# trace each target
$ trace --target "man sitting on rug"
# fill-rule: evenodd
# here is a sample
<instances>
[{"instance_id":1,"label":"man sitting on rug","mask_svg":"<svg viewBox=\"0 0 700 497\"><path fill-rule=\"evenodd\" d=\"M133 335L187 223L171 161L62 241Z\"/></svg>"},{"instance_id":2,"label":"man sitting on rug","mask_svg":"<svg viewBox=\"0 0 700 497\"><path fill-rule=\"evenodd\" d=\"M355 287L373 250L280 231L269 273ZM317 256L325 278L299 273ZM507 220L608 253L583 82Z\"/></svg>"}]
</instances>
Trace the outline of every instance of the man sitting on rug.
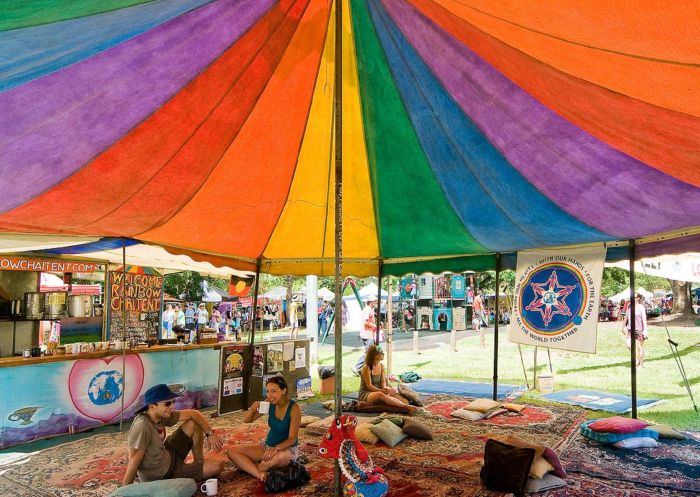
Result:
<instances>
[{"instance_id":1,"label":"man sitting on rug","mask_svg":"<svg viewBox=\"0 0 700 497\"><path fill-rule=\"evenodd\" d=\"M133 482L137 473L141 482L177 478L192 478L199 481L217 476L222 470L225 462L203 457L203 442L206 437L210 449L218 451L223 447L223 440L212 432L212 428L199 411L195 409L178 411L174 409L174 399L179 396L171 391L166 384L158 384L148 389L145 394L145 403L132 423L128 438L129 460L122 484L127 485ZM173 426L179 422L184 422L167 439L165 426ZM191 450L195 461L188 463L183 462Z\"/></svg>"}]
</instances>

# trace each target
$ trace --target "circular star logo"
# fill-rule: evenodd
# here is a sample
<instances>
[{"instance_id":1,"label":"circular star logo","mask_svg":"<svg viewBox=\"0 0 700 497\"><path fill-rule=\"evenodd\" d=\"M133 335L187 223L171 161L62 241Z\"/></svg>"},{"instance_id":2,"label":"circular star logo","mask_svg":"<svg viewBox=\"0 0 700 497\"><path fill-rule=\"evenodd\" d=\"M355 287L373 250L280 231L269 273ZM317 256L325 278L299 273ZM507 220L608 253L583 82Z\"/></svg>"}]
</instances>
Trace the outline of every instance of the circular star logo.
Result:
<instances>
[{"instance_id":1,"label":"circular star logo","mask_svg":"<svg viewBox=\"0 0 700 497\"><path fill-rule=\"evenodd\" d=\"M575 325L581 324L582 316L587 298L583 275L575 268L566 264L558 263L542 266L532 271L523 285L520 296L520 306L524 325L533 332L550 336L562 333Z\"/></svg>"}]
</instances>

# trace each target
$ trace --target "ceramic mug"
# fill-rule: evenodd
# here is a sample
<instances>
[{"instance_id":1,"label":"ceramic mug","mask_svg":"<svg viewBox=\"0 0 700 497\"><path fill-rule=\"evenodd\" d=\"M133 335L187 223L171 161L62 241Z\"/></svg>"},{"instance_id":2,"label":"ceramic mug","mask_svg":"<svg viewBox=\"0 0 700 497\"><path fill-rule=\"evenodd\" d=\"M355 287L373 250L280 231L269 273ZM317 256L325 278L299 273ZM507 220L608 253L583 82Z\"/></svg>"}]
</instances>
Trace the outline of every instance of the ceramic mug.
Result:
<instances>
[{"instance_id":1,"label":"ceramic mug","mask_svg":"<svg viewBox=\"0 0 700 497\"><path fill-rule=\"evenodd\" d=\"M208 496L214 496L218 495L218 480L214 478L212 479L208 479L205 483L201 485L201 491Z\"/></svg>"},{"instance_id":2,"label":"ceramic mug","mask_svg":"<svg viewBox=\"0 0 700 497\"><path fill-rule=\"evenodd\" d=\"M270 402L266 401L260 401L259 404L258 408L258 412L261 414L269 414Z\"/></svg>"}]
</instances>

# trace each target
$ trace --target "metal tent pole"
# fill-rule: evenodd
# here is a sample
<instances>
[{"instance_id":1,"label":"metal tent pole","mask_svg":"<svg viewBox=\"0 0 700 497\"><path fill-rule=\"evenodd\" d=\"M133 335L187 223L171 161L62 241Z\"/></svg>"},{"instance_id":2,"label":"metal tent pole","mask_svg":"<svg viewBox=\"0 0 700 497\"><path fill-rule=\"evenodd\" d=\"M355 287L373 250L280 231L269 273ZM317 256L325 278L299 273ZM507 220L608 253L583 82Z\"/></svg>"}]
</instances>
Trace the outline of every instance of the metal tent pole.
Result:
<instances>
[{"instance_id":1,"label":"metal tent pole","mask_svg":"<svg viewBox=\"0 0 700 497\"><path fill-rule=\"evenodd\" d=\"M336 307L335 318L336 335L334 341L336 379L335 388L335 416L339 417L342 413L342 290L341 286L342 276L342 137L342 78L343 70L342 47L343 27L342 23L343 13L343 0L335 0L335 62L334 87L335 94L334 105L335 129L335 229L335 302ZM336 459L334 471L334 485L336 497L342 497L341 472L339 461Z\"/></svg>"},{"instance_id":2,"label":"metal tent pole","mask_svg":"<svg viewBox=\"0 0 700 497\"><path fill-rule=\"evenodd\" d=\"M380 344L380 338L381 334L380 327L381 323L380 319L381 315L381 296L382 274L382 261L379 261L378 268L378 285L377 296L376 319L375 342L376 346Z\"/></svg>"},{"instance_id":3,"label":"metal tent pole","mask_svg":"<svg viewBox=\"0 0 700 497\"><path fill-rule=\"evenodd\" d=\"M500 309L499 304L500 272L501 260L500 253L496 253L496 283L495 312L496 315L494 333L494 348L493 371L493 400L497 400L498 378L498 364L499 322L499 313Z\"/></svg>"},{"instance_id":4,"label":"metal tent pole","mask_svg":"<svg viewBox=\"0 0 700 497\"><path fill-rule=\"evenodd\" d=\"M629 311L626 316L627 319L630 324L630 347L631 369L631 374L632 418L637 418L637 385L636 354L636 309L635 286L635 270L634 265L636 254L635 240L630 240L629 243L630 282L630 302Z\"/></svg>"},{"instance_id":5,"label":"metal tent pole","mask_svg":"<svg viewBox=\"0 0 700 497\"><path fill-rule=\"evenodd\" d=\"M253 352L252 348L254 344L256 327L257 302L258 300L259 286L261 263L259 258L256 263L256 270L254 292L254 296L252 305L251 310L251 330L249 338L249 344L251 348L251 357L253 357L252 352Z\"/></svg>"},{"instance_id":6,"label":"metal tent pole","mask_svg":"<svg viewBox=\"0 0 700 497\"><path fill-rule=\"evenodd\" d=\"M120 426L119 430L121 433L123 429L124 407L124 399L126 395L125 361L126 351L127 325L126 302L127 297L125 292L126 276L126 250L125 239L122 237L122 250L123 254L122 261L122 283L121 287L122 295L122 315L123 325L122 348L122 390L120 414Z\"/></svg>"}]
</instances>

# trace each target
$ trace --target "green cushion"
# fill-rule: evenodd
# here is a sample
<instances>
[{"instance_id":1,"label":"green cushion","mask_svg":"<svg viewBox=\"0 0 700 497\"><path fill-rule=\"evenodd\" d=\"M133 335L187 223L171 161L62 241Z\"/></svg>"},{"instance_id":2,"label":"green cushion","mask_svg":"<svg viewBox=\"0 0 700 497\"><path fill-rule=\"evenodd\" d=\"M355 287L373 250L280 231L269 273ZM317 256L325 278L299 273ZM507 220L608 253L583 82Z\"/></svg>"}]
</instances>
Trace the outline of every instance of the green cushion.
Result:
<instances>
[{"instance_id":1,"label":"green cushion","mask_svg":"<svg viewBox=\"0 0 700 497\"><path fill-rule=\"evenodd\" d=\"M668 425L663 424L649 425L647 429L654 431L658 433L660 438L672 439L681 440L685 440L686 438L683 434Z\"/></svg>"},{"instance_id":2,"label":"green cushion","mask_svg":"<svg viewBox=\"0 0 700 497\"><path fill-rule=\"evenodd\" d=\"M396 425L385 418L381 423L371 426L371 431L389 446L392 448L408 436Z\"/></svg>"},{"instance_id":3,"label":"green cushion","mask_svg":"<svg viewBox=\"0 0 700 497\"><path fill-rule=\"evenodd\" d=\"M390 421L399 427L403 427L404 421L405 420L401 417L397 416L389 416L383 417L379 416L370 423L377 425L375 424L379 424L385 419Z\"/></svg>"},{"instance_id":4,"label":"green cushion","mask_svg":"<svg viewBox=\"0 0 700 497\"><path fill-rule=\"evenodd\" d=\"M179 478L175 479L160 480L142 483L135 483L121 487L110 494L110 497L191 497L197 492L197 486L195 480L188 478Z\"/></svg>"}]
</instances>

